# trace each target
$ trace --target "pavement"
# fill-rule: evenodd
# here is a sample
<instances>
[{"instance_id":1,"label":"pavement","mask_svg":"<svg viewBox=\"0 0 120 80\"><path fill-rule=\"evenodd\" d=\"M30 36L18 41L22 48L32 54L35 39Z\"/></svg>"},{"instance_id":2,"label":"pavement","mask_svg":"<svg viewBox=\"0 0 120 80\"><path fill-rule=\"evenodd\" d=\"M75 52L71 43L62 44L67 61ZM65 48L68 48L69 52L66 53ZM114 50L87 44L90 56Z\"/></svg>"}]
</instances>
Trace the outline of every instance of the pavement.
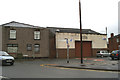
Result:
<instances>
[{"instance_id":1,"label":"pavement","mask_svg":"<svg viewBox=\"0 0 120 80\"><path fill-rule=\"evenodd\" d=\"M120 60L112 60L109 58L83 58L83 64L81 64L81 59L79 58L75 58L75 61L72 60L74 59L70 59L68 64L66 60L66 63L62 63L52 64L45 64L44 66L59 67L68 68L81 69L94 70L107 71L111 71L120 72L119 64Z\"/></svg>"}]
</instances>

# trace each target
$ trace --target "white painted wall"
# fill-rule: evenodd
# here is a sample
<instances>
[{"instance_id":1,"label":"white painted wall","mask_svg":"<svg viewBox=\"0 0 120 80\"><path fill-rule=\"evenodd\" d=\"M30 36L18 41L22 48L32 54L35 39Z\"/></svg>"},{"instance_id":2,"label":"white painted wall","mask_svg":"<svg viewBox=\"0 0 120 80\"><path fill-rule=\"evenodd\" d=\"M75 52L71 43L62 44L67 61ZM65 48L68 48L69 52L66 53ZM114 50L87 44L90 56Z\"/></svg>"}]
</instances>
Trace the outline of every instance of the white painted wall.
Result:
<instances>
[{"instance_id":1,"label":"white painted wall","mask_svg":"<svg viewBox=\"0 0 120 80\"><path fill-rule=\"evenodd\" d=\"M56 33L56 48L67 48L67 46L65 38L68 38L69 42L70 48L75 48L75 42L76 40L80 40L80 34L76 33ZM103 40L103 38L107 38L107 36L106 35L102 35L90 34L82 34L83 38L83 41L92 41L92 48L107 48L107 41L105 40ZM69 40L72 39L72 41Z\"/></svg>"},{"instance_id":2,"label":"white painted wall","mask_svg":"<svg viewBox=\"0 0 120 80\"><path fill-rule=\"evenodd\" d=\"M2 49L2 27L0 25L0 52Z\"/></svg>"}]
</instances>

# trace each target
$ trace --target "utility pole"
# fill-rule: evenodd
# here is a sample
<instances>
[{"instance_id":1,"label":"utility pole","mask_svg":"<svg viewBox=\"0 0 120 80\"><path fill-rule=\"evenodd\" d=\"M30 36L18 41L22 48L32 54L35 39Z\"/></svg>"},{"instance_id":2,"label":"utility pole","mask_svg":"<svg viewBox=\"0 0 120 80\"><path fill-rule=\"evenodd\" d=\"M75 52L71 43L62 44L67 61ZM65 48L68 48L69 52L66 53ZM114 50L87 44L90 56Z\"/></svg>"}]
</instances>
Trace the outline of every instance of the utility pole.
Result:
<instances>
[{"instance_id":1,"label":"utility pole","mask_svg":"<svg viewBox=\"0 0 120 80\"><path fill-rule=\"evenodd\" d=\"M83 56L82 51L83 53L82 48L83 47L82 40L82 27L81 14L81 4L80 0L79 1L79 11L80 23L80 38L81 44L80 42L81 50L80 48L81 52L81 64L83 64Z\"/></svg>"}]
</instances>

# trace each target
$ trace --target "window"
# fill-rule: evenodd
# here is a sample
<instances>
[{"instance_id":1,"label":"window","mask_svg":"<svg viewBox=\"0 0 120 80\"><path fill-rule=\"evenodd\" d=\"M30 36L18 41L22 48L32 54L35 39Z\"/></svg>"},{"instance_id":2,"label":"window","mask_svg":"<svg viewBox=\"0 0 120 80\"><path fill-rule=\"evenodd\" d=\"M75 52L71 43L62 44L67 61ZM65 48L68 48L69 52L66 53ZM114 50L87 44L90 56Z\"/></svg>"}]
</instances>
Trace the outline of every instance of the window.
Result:
<instances>
[{"instance_id":1,"label":"window","mask_svg":"<svg viewBox=\"0 0 120 80\"><path fill-rule=\"evenodd\" d=\"M7 48L8 53L17 53L18 49L18 44L9 44L8 43Z\"/></svg>"},{"instance_id":2,"label":"window","mask_svg":"<svg viewBox=\"0 0 120 80\"><path fill-rule=\"evenodd\" d=\"M27 51L31 51L32 49L32 44L27 44Z\"/></svg>"},{"instance_id":3,"label":"window","mask_svg":"<svg viewBox=\"0 0 120 80\"><path fill-rule=\"evenodd\" d=\"M40 31L34 31L34 39L39 40L40 38Z\"/></svg>"},{"instance_id":4,"label":"window","mask_svg":"<svg viewBox=\"0 0 120 80\"><path fill-rule=\"evenodd\" d=\"M34 49L35 53L40 52L40 45L39 44L35 44L34 47Z\"/></svg>"},{"instance_id":5,"label":"window","mask_svg":"<svg viewBox=\"0 0 120 80\"><path fill-rule=\"evenodd\" d=\"M116 39L118 44L119 41L119 38Z\"/></svg>"},{"instance_id":6,"label":"window","mask_svg":"<svg viewBox=\"0 0 120 80\"><path fill-rule=\"evenodd\" d=\"M16 30L10 30L10 39L16 39Z\"/></svg>"}]
</instances>

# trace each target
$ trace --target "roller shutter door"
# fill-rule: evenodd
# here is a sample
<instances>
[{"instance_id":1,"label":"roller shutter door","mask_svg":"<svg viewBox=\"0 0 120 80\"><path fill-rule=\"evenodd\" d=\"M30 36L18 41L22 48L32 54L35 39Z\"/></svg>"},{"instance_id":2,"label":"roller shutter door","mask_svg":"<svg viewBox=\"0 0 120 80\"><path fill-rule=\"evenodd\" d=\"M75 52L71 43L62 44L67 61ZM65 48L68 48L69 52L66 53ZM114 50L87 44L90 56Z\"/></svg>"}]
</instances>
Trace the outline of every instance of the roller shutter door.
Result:
<instances>
[{"instance_id":1,"label":"roller shutter door","mask_svg":"<svg viewBox=\"0 0 120 80\"><path fill-rule=\"evenodd\" d=\"M83 41L83 57L91 57L92 55L92 41ZM75 56L77 57L81 57L81 47L80 49L81 45L80 43L82 42L79 41L75 41Z\"/></svg>"}]
</instances>

